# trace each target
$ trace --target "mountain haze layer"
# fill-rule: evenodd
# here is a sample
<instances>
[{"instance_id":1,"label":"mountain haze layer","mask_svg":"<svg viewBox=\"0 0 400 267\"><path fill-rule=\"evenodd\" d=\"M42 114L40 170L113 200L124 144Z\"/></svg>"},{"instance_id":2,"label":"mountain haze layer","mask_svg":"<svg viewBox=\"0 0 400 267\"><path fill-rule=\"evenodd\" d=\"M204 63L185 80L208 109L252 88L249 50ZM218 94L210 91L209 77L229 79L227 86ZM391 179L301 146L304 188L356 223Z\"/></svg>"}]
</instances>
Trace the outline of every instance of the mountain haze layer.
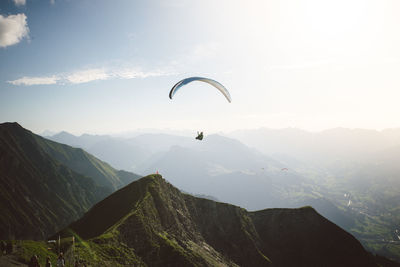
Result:
<instances>
[{"instance_id":1,"label":"mountain haze layer","mask_svg":"<svg viewBox=\"0 0 400 267\"><path fill-rule=\"evenodd\" d=\"M94 135L84 134L76 136L64 131L47 138L57 142L84 149L84 150L109 163L114 167L120 169L137 172L143 169L142 165L146 165L147 161L151 161L151 157L155 154L167 151L173 146L178 144L183 145L189 145L193 144L193 140L190 138L182 136L177 136L168 134L146 133L141 134L134 137L126 138L122 138L105 135Z\"/></svg>"},{"instance_id":2,"label":"mountain haze layer","mask_svg":"<svg viewBox=\"0 0 400 267\"><path fill-rule=\"evenodd\" d=\"M261 128L252 130L240 130L230 133L229 136L237 139L249 146L255 148L268 155L279 154L290 156L309 164L323 165L325 167L335 167L334 162L340 162L344 163L364 161L376 153L392 147L400 145L400 129L388 129L380 131L364 129L335 128L319 132L310 132L294 128L276 129Z\"/></svg>"}]
</instances>

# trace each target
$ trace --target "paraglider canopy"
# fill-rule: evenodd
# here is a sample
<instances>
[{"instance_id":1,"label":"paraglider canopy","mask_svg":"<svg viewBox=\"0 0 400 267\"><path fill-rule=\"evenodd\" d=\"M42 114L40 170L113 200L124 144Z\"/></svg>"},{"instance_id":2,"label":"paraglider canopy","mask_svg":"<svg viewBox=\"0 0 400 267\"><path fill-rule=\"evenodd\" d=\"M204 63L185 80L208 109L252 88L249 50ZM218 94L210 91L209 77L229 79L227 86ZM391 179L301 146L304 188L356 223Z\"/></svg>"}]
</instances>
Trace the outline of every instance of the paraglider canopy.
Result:
<instances>
[{"instance_id":1,"label":"paraglider canopy","mask_svg":"<svg viewBox=\"0 0 400 267\"><path fill-rule=\"evenodd\" d=\"M191 82L195 81L199 81L207 83L213 86L219 90L225 97L228 101L229 102L231 102L231 97L228 91L223 85L216 81L208 78L198 77L189 77L191 78L187 78L180 81L174 85L169 94L169 98L172 99L176 92L183 86Z\"/></svg>"}]
</instances>

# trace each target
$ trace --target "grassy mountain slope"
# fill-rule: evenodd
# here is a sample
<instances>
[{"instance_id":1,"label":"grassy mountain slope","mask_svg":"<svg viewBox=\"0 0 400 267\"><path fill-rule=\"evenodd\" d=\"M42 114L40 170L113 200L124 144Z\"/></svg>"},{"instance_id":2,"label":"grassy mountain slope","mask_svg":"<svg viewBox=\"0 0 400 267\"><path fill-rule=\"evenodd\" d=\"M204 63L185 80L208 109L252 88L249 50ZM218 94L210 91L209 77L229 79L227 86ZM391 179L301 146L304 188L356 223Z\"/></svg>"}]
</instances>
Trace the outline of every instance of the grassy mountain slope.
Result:
<instances>
[{"instance_id":1,"label":"grassy mountain slope","mask_svg":"<svg viewBox=\"0 0 400 267\"><path fill-rule=\"evenodd\" d=\"M32 238L36 239L45 237L78 218L95 203L111 193L110 189L98 185L90 178L76 172L49 156L38 142L38 137L15 123L5 123L0 125L0 208L1 212L0 221L0 239Z\"/></svg>"},{"instance_id":2,"label":"grassy mountain slope","mask_svg":"<svg viewBox=\"0 0 400 267\"><path fill-rule=\"evenodd\" d=\"M180 209L185 209L185 202L180 196L179 191L163 181L158 177L148 176L121 189L97 204L81 219L70 225L70 228L63 231L63 235L70 235L70 229L85 239L91 239L92 243L97 244L109 243L118 246L127 246L134 249L135 253L149 266L199 266L232 265L211 247L208 246L196 232L189 220L179 220Z\"/></svg>"},{"instance_id":3,"label":"grassy mountain slope","mask_svg":"<svg viewBox=\"0 0 400 267\"><path fill-rule=\"evenodd\" d=\"M354 266L356 262L362 264L356 266L376 266L371 256L366 252L355 238L321 216L313 208L290 209L273 209L254 212L249 212L236 206L198 198L183 193L168 183L159 175L150 175L132 183L116 192L97 204L79 220L62 231L62 235L67 236L74 232L92 244L94 250L97 245L116 247L126 247L132 249L135 255L148 266L320 266Z\"/></svg>"},{"instance_id":4,"label":"grassy mountain slope","mask_svg":"<svg viewBox=\"0 0 400 267\"><path fill-rule=\"evenodd\" d=\"M0 209L2 215L0 219L0 238L43 238L63 227L72 221L77 219L94 204L117 189L139 178L140 176L130 172L114 170L109 164L101 161L83 150L54 142L41 137L23 128L18 123L2 123L0 127Z\"/></svg>"}]
</instances>

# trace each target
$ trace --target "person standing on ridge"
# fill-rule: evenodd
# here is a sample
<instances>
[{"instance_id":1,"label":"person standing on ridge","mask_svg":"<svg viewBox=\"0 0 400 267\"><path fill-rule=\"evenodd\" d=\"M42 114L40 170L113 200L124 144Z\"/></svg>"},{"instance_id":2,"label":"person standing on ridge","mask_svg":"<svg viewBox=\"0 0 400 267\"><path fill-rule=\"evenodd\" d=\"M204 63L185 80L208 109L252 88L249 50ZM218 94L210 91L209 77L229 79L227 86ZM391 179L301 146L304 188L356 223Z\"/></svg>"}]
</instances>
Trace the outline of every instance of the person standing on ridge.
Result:
<instances>
[{"instance_id":1,"label":"person standing on ridge","mask_svg":"<svg viewBox=\"0 0 400 267\"><path fill-rule=\"evenodd\" d=\"M64 267L65 265L65 260L63 256L63 255L62 251L59 255L58 259L57 260L57 267Z\"/></svg>"},{"instance_id":2,"label":"person standing on ridge","mask_svg":"<svg viewBox=\"0 0 400 267\"><path fill-rule=\"evenodd\" d=\"M50 258L49 255L46 259L46 262L45 267L52 267L51 260L50 262Z\"/></svg>"},{"instance_id":3,"label":"person standing on ridge","mask_svg":"<svg viewBox=\"0 0 400 267\"><path fill-rule=\"evenodd\" d=\"M6 245L5 241L1 241L1 253L2 255L6 254L6 249L7 243Z\"/></svg>"},{"instance_id":4,"label":"person standing on ridge","mask_svg":"<svg viewBox=\"0 0 400 267\"><path fill-rule=\"evenodd\" d=\"M11 240L9 240L6 245L6 254L11 254L13 251L13 244Z\"/></svg>"},{"instance_id":5,"label":"person standing on ridge","mask_svg":"<svg viewBox=\"0 0 400 267\"><path fill-rule=\"evenodd\" d=\"M31 258L29 265L29 267L40 267L40 265L38 261L38 257L37 255L33 255Z\"/></svg>"}]
</instances>

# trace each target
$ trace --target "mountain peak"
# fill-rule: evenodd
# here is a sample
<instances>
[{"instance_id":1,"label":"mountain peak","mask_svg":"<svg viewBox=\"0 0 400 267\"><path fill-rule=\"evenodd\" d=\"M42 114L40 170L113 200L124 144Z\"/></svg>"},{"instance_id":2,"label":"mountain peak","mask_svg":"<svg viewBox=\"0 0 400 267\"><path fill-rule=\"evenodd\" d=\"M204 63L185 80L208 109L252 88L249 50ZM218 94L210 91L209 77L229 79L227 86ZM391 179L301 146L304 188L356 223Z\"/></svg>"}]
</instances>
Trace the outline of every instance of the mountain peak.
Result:
<instances>
[{"instance_id":1,"label":"mountain peak","mask_svg":"<svg viewBox=\"0 0 400 267\"><path fill-rule=\"evenodd\" d=\"M3 122L5 123L1 123L0 126L9 127L21 127L22 129L22 126L16 122Z\"/></svg>"},{"instance_id":2,"label":"mountain peak","mask_svg":"<svg viewBox=\"0 0 400 267\"><path fill-rule=\"evenodd\" d=\"M10 130L14 129L14 130L18 129L19 130L24 130L29 131L25 129L22 126L16 122L4 122L6 123L1 123L0 125L0 129L5 129Z\"/></svg>"},{"instance_id":3,"label":"mountain peak","mask_svg":"<svg viewBox=\"0 0 400 267\"><path fill-rule=\"evenodd\" d=\"M54 136L53 134L53 137L59 136L68 137L76 137L74 138L78 137L66 131L62 131L58 133L57 132Z\"/></svg>"},{"instance_id":4,"label":"mountain peak","mask_svg":"<svg viewBox=\"0 0 400 267\"><path fill-rule=\"evenodd\" d=\"M242 208L232 205L199 198L182 193L159 175L153 174L135 181L111 195L97 204L79 220L63 231L62 235L73 232L84 238L88 238L97 242L115 244L124 244L135 251L136 255L150 266L166 266L170 264L177 266L213 266L217 265L240 266L354 266L354 263L359 263L363 266L375 266L368 254L355 238L321 216L311 206L297 209L269 209L253 212L249 212Z\"/></svg>"}]
</instances>

